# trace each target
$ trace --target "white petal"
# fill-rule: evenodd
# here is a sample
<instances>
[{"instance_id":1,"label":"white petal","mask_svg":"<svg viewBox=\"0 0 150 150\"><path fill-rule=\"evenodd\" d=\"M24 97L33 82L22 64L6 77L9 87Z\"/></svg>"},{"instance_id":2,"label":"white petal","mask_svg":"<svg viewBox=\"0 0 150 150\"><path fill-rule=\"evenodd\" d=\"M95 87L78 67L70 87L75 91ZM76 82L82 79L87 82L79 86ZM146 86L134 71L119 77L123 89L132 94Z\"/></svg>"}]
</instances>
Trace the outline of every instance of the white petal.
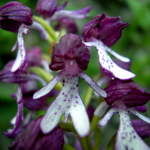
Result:
<instances>
[{"instance_id":1,"label":"white petal","mask_svg":"<svg viewBox=\"0 0 150 150\"><path fill-rule=\"evenodd\" d=\"M128 115L128 112L124 110L122 111L123 110L119 111L120 118L120 122L119 129L117 133L115 148L115 150L127 150L125 149L132 150L150 150L150 148L146 144L138 135L132 126L130 119Z\"/></svg>"},{"instance_id":2,"label":"white petal","mask_svg":"<svg viewBox=\"0 0 150 150\"><path fill-rule=\"evenodd\" d=\"M131 72L121 68L112 61L110 57L106 52L105 48L102 43L103 42L99 41L96 40L92 42L83 42L84 45L91 47L91 46L95 46L97 49L99 57L99 63L101 68L108 76L113 77L113 76L120 79L124 80L131 79L135 77L135 76L136 75Z\"/></svg>"},{"instance_id":3,"label":"white petal","mask_svg":"<svg viewBox=\"0 0 150 150\"><path fill-rule=\"evenodd\" d=\"M132 108L129 109L130 113L131 113L138 117L144 121L148 123L150 123L150 118L147 117L141 114L134 109Z\"/></svg>"},{"instance_id":4,"label":"white petal","mask_svg":"<svg viewBox=\"0 0 150 150\"><path fill-rule=\"evenodd\" d=\"M26 61L26 51L24 45L22 46L18 49L17 57L11 69L11 72L14 72L20 68L25 65Z\"/></svg>"},{"instance_id":5,"label":"white petal","mask_svg":"<svg viewBox=\"0 0 150 150\"><path fill-rule=\"evenodd\" d=\"M70 109L70 113L72 120L74 126L76 130L80 137L84 137L87 136L90 130L90 124L88 116L86 110L80 97L78 95L78 99L75 99L79 102L78 103L74 103Z\"/></svg>"},{"instance_id":6,"label":"white petal","mask_svg":"<svg viewBox=\"0 0 150 150\"><path fill-rule=\"evenodd\" d=\"M66 107L66 105L62 105L61 100L62 102L62 100L61 93L51 105L47 111L41 122L41 127L42 131L44 134L48 133L53 130L58 123L62 115L63 114L64 114Z\"/></svg>"},{"instance_id":7,"label":"white petal","mask_svg":"<svg viewBox=\"0 0 150 150\"><path fill-rule=\"evenodd\" d=\"M102 89L100 88L102 87L98 86L98 84L93 80L91 79L93 78L91 78L86 74L80 70L79 69L79 74L78 72L79 77L83 79L84 81L85 79L85 83L86 81L88 85L89 83L89 87L90 85L92 89L99 94L104 97L107 97L107 93Z\"/></svg>"},{"instance_id":8,"label":"white petal","mask_svg":"<svg viewBox=\"0 0 150 150\"><path fill-rule=\"evenodd\" d=\"M23 38L23 33L28 34L28 30L29 31L26 27L25 29L25 25L22 24L19 28L18 34L17 36L18 50L17 57L12 67L11 72L14 72L20 68L23 68L24 67L26 63L26 58L27 60L26 55L26 51ZM14 49L16 46L15 44L15 46Z\"/></svg>"},{"instance_id":9,"label":"white petal","mask_svg":"<svg viewBox=\"0 0 150 150\"><path fill-rule=\"evenodd\" d=\"M106 110L109 106L108 104L107 106L107 104L104 100L96 109L94 113L94 115L100 117L104 114Z\"/></svg>"},{"instance_id":10,"label":"white petal","mask_svg":"<svg viewBox=\"0 0 150 150\"><path fill-rule=\"evenodd\" d=\"M49 93L54 87L61 79L62 75L62 72L65 70L63 70L57 74L49 83L40 90L35 93L34 92L33 99L35 99L39 98Z\"/></svg>"},{"instance_id":11,"label":"white petal","mask_svg":"<svg viewBox=\"0 0 150 150\"><path fill-rule=\"evenodd\" d=\"M124 62L130 62L130 59L126 57L120 55L105 45L105 47L104 45L105 49L118 59Z\"/></svg>"},{"instance_id":12,"label":"white petal","mask_svg":"<svg viewBox=\"0 0 150 150\"><path fill-rule=\"evenodd\" d=\"M117 108L113 107L106 113L106 115L99 121L99 125L102 127L106 125L111 118L118 110Z\"/></svg>"}]
</instances>

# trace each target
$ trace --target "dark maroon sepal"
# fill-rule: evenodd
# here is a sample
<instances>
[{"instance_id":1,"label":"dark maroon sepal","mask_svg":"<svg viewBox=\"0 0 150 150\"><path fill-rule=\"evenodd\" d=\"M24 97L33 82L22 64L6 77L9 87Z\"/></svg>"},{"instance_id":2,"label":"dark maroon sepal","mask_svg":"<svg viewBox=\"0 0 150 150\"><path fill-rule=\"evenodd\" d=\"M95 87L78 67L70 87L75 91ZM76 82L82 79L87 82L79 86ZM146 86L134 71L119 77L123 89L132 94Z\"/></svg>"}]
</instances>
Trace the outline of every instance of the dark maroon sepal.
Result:
<instances>
[{"instance_id":1,"label":"dark maroon sepal","mask_svg":"<svg viewBox=\"0 0 150 150\"><path fill-rule=\"evenodd\" d=\"M27 81L28 81L29 77L29 69L27 63L24 68L14 72L11 72L12 65L14 64L14 61L9 61L11 62L7 63L2 71L0 71L0 81L4 82L13 83L23 83Z\"/></svg>"},{"instance_id":2,"label":"dark maroon sepal","mask_svg":"<svg viewBox=\"0 0 150 150\"><path fill-rule=\"evenodd\" d=\"M58 7L58 3L57 0L39 0L36 7L36 11L40 14L46 18L48 18L52 16L54 14Z\"/></svg>"},{"instance_id":3,"label":"dark maroon sepal","mask_svg":"<svg viewBox=\"0 0 150 150\"><path fill-rule=\"evenodd\" d=\"M63 132L61 128L59 127L55 127L51 132L47 134L43 134L40 128L40 124L43 117L44 116L42 116L37 119L32 121L27 127L24 131L22 135L14 142L12 146L9 147L9 150L58 150L62 149L64 143Z\"/></svg>"},{"instance_id":4,"label":"dark maroon sepal","mask_svg":"<svg viewBox=\"0 0 150 150\"><path fill-rule=\"evenodd\" d=\"M106 101L108 105L112 105L115 101L120 100L122 100L126 106L131 107L141 106L148 102L150 98L150 93L146 92L145 90L141 88L133 81L132 80L124 81L117 79L110 81L105 89L105 90L107 94L107 98L105 98Z\"/></svg>"},{"instance_id":5,"label":"dark maroon sepal","mask_svg":"<svg viewBox=\"0 0 150 150\"><path fill-rule=\"evenodd\" d=\"M139 136L143 139L144 139L150 136L150 124L147 123L141 120L131 120L132 124L132 125L136 131Z\"/></svg>"},{"instance_id":6,"label":"dark maroon sepal","mask_svg":"<svg viewBox=\"0 0 150 150\"><path fill-rule=\"evenodd\" d=\"M94 39L101 40L104 44L108 46L112 46L114 43L118 41L121 35L121 31L124 30L122 29L129 25L128 23L122 23L121 21L117 21L121 18L119 17L110 17L103 13L102 15L97 15L83 27L82 34L85 41L92 41L94 37Z\"/></svg>"}]
</instances>

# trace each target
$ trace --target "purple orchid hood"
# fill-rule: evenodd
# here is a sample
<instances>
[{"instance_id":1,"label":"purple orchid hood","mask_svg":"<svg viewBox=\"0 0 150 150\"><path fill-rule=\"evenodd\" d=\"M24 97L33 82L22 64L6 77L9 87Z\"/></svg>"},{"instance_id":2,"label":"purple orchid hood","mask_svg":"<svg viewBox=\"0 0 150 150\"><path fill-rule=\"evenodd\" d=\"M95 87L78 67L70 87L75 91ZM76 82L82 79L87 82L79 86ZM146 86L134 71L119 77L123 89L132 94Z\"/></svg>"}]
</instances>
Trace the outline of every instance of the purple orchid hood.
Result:
<instances>
[{"instance_id":1,"label":"purple orchid hood","mask_svg":"<svg viewBox=\"0 0 150 150\"><path fill-rule=\"evenodd\" d=\"M120 100L122 100L125 105L129 107L134 107L143 105L149 101L150 97L150 93L147 92L136 84L135 82L131 80L125 81L120 80L116 79L115 80L111 80L108 84L108 85L105 89L105 90L107 94L107 98L105 98L105 102L106 101L108 105L112 105L115 101Z\"/></svg>"},{"instance_id":2,"label":"purple orchid hood","mask_svg":"<svg viewBox=\"0 0 150 150\"><path fill-rule=\"evenodd\" d=\"M50 65L50 69L54 70L58 70L63 69L45 86L40 90L36 92L33 96L34 99L40 98L50 92L59 81L63 81L63 87L61 91L57 97L48 109L46 114L42 120L41 124L41 128L43 132L44 133L48 133L56 126L60 119L63 114L65 114L65 122L67 122L68 118L69 117L70 117L72 121L75 128L81 137L84 137L89 133L90 129L90 125L88 116L78 90L78 79L81 78L85 80L97 93L105 97L106 97L106 93L87 75L82 71L79 68L86 70L90 56L89 50L85 47L82 44L81 38L79 36L72 34L68 34L61 37L61 38L59 43L55 45L52 54L52 60Z\"/></svg>"},{"instance_id":3,"label":"purple orchid hood","mask_svg":"<svg viewBox=\"0 0 150 150\"><path fill-rule=\"evenodd\" d=\"M5 30L7 30L13 32L18 32L18 30L21 24L30 25L32 25L33 21L32 18L33 14L31 9L28 7L19 2L15 1L11 1L13 2L9 2L0 8L0 27ZM8 24L8 23L12 23L11 26L9 25Z\"/></svg>"},{"instance_id":4,"label":"purple orchid hood","mask_svg":"<svg viewBox=\"0 0 150 150\"><path fill-rule=\"evenodd\" d=\"M43 16L45 17L43 18L48 18L52 16L54 14L58 7L58 1L56 0L39 0L36 7L36 11Z\"/></svg>"},{"instance_id":5,"label":"purple orchid hood","mask_svg":"<svg viewBox=\"0 0 150 150\"><path fill-rule=\"evenodd\" d=\"M14 61L9 61L11 62L7 63L2 71L0 71L0 80L3 82L16 83L20 83L18 84L23 83L27 81L28 81L29 77L29 69L27 63L24 68L15 72L11 72L11 69L14 63Z\"/></svg>"},{"instance_id":6,"label":"purple orchid hood","mask_svg":"<svg viewBox=\"0 0 150 150\"><path fill-rule=\"evenodd\" d=\"M102 41L105 45L109 47L113 45L113 44L117 42L121 35L121 31L124 30L122 29L129 25L128 23L122 23L121 21L117 21L121 18L119 17L110 17L105 15L107 14L101 14L103 15L98 15L96 16L84 26L82 33L83 37L86 42L90 41L94 38Z\"/></svg>"},{"instance_id":7,"label":"purple orchid hood","mask_svg":"<svg viewBox=\"0 0 150 150\"><path fill-rule=\"evenodd\" d=\"M60 70L65 68L66 66L65 62L68 60L76 61L77 64L80 69L85 70L87 69L90 57L90 54L89 49L82 45L82 41L80 37L74 34L67 34L61 38L59 44L56 44L54 47L52 54L52 61L50 65L50 69L54 71Z\"/></svg>"},{"instance_id":8,"label":"purple orchid hood","mask_svg":"<svg viewBox=\"0 0 150 150\"><path fill-rule=\"evenodd\" d=\"M78 30L76 24L74 20L66 17L63 17L59 19L58 22L58 23L55 27L55 29L59 31L59 30L64 28L65 30L66 28L67 33L75 33L73 34L77 33Z\"/></svg>"},{"instance_id":9,"label":"purple orchid hood","mask_svg":"<svg viewBox=\"0 0 150 150\"><path fill-rule=\"evenodd\" d=\"M41 121L43 117L44 116L42 116L37 119L32 121L27 127L19 138L14 142L12 146L9 147L9 150L21 150L19 149L25 150L29 150L33 149L40 150L44 149L45 150L58 150L62 149L64 143L63 132L60 127L56 127L48 134L46 134L46 135L41 132L40 125Z\"/></svg>"}]
</instances>

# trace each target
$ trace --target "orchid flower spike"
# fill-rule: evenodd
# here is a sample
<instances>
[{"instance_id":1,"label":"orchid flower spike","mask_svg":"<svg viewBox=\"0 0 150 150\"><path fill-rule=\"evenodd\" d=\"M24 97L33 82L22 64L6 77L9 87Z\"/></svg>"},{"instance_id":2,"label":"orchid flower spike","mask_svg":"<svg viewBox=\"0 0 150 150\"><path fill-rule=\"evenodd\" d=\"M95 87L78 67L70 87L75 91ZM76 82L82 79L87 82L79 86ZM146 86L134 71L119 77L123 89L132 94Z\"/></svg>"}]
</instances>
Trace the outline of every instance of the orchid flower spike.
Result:
<instances>
[{"instance_id":1,"label":"orchid flower spike","mask_svg":"<svg viewBox=\"0 0 150 150\"><path fill-rule=\"evenodd\" d=\"M144 121L148 123L150 123L150 119L142 115L134 109L138 106L143 108L143 105L149 101L150 97L150 93L147 92L141 88L134 82L132 80L124 81L122 81L117 79L115 80L111 80L108 84L108 86L104 89L107 93L108 97L104 99L106 100L100 104L94 113L95 115L100 117L104 114L101 113L106 111L105 110L109 107L110 107L109 111L105 114L103 118L99 121L99 126L103 127L104 126L105 126L113 115L114 113L118 113L120 120L119 128L117 132L115 146L115 150L127 150L125 149L139 150L143 149L145 150L149 150L150 148L141 138L136 132L129 117L129 113L130 113L138 117ZM145 136L146 136L146 133L142 132Z\"/></svg>"},{"instance_id":2,"label":"orchid flower spike","mask_svg":"<svg viewBox=\"0 0 150 150\"><path fill-rule=\"evenodd\" d=\"M88 47L92 47L92 46L96 47L98 52L99 58L99 63L102 70L106 75L112 78L116 78L124 80L128 80L134 78L135 76L135 74L120 67L115 63L113 61L110 57L106 52L107 51L111 53L113 55L118 59L124 62L128 62L130 61L128 58L121 56L113 51L113 50L109 48L111 46L120 38L122 29L129 25L128 23L122 23L121 21L117 21L121 18L119 17L114 17L114 18L107 16L104 14L100 15L98 15L96 16L84 26L82 33L84 40L85 40L84 45Z\"/></svg>"},{"instance_id":3,"label":"orchid flower spike","mask_svg":"<svg viewBox=\"0 0 150 150\"><path fill-rule=\"evenodd\" d=\"M106 97L106 92L101 89L91 78L82 71L79 69L85 70L87 69L90 57L90 53L88 49L82 45L82 41L80 37L76 35L72 34L67 34L63 36L62 36L59 43L54 46L52 54L52 60L50 65L50 69L54 71L61 70L47 85L33 95L33 98L36 99L41 97L45 95L50 92L59 81L63 81L63 87L60 93L48 109L46 114L42 120L41 124L41 128L43 132L43 133L47 133L51 131L57 124L63 113L64 115L65 113L65 123L67 120L69 115L71 118L74 126L79 135L82 137L86 136L89 133L90 129L90 125L87 113L78 91L78 79L81 78L87 82L96 92L104 97Z\"/></svg>"}]
</instances>

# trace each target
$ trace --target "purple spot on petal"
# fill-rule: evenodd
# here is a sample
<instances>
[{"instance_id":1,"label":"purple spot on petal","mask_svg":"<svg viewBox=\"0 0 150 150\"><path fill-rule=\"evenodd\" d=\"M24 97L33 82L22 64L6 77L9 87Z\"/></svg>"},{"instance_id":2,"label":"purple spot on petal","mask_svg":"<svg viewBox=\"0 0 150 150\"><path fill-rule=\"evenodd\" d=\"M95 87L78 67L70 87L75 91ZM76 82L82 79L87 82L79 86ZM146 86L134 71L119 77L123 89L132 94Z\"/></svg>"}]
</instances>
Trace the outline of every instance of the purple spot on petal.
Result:
<instances>
[{"instance_id":1,"label":"purple spot on petal","mask_svg":"<svg viewBox=\"0 0 150 150\"><path fill-rule=\"evenodd\" d=\"M53 113L56 115L57 113L58 112Z\"/></svg>"},{"instance_id":2,"label":"purple spot on petal","mask_svg":"<svg viewBox=\"0 0 150 150\"><path fill-rule=\"evenodd\" d=\"M76 105L73 106L76 107Z\"/></svg>"},{"instance_id":3,"label":"purple spot on petal","mask_svg":"<svg viewBox=\"0 0 150 150\"><path fill-rule=\"evenodd\" d=\"M78 101L75 102L78 103Z\"/></svg>"},{"instance_id":4,"label":"purple spot on petal","mask_svg":"<svg viewBox=\"0 0 150 150\"><path fill-rule=\"evenodd\" d=\"M63 100L66 101L66 100L67 99Z\"/></svg>"},{"instance_id":5,"label":"purple spot on petal","mask_svg":"<svg viewBox=\"0 0 150 150\"><path fill-rule=\"evenodd\" d=\"M67 108L68 109L71 107L68 105Z\"/></svg>"},{"instance_id":6,"label":"purple spot on petal","mask_svg":"<svg viewBox=\"0 0 150 150\"><path fill-rule=\"evenodd\" d=\"M58 110L62 109L61 108L61 105L58 105Z\"/></svg>"}]
</instances>

